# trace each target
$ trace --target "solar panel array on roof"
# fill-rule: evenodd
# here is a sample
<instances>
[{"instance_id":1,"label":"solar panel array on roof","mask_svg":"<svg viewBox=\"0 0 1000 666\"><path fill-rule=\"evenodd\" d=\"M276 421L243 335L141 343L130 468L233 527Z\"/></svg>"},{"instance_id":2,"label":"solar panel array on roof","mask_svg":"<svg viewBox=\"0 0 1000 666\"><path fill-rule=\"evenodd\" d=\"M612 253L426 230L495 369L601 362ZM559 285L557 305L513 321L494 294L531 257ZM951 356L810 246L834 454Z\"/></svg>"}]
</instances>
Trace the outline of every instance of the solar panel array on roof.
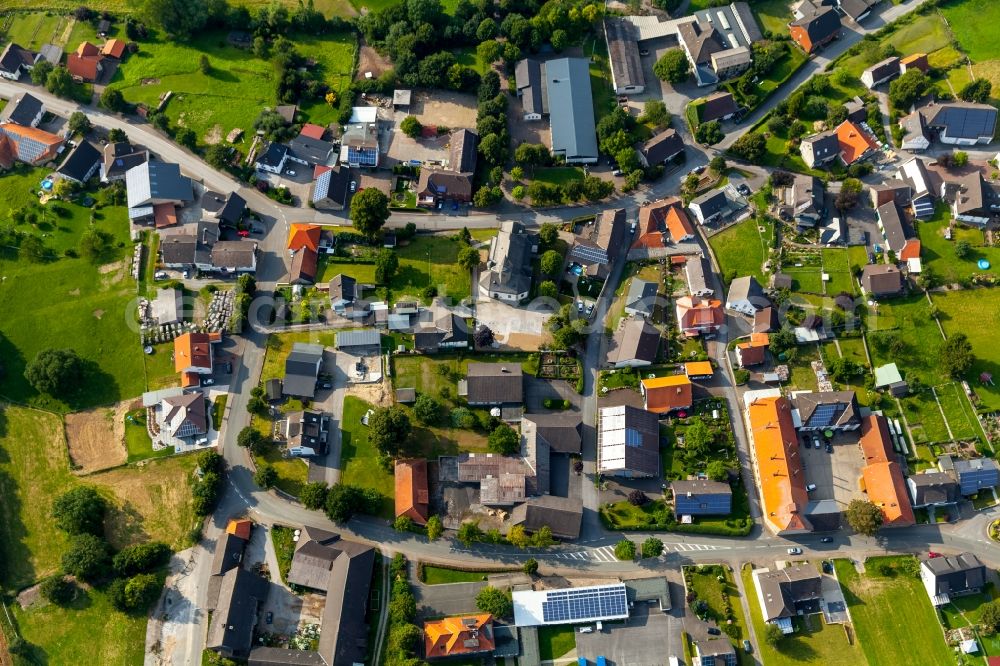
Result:
<instances>
[{"instance_id":1,"label":"solar panel array on roof","mask_svg":"<svg viewBox=\"0 0 1000 666\"><path fill-rule=\"evenodd\" d=\"M561 622L586 621L593 619L627 615L627 598L624 584L590 588L550 591L542 605L544 623L557 623Z\"/></svg>"},{"instance_id":2,"label":"solar panel array on roof","mask_svg":"<svg viewBox=\"0 0 1000 666\"><path fill-rule=\"evenodd\" d=\"M625 433L625 443L629 446L642 446L643 440L641 433L632 428L626 428Z\"/></svg>"},{"instance_id":3,"label":"solar panel array on roof","mask_svg":"<svg viewBox=\"0 0 1000 666\"><path fill-rule=\"evenodd\" d=\"M578 260L589 263L602 263L608 261L608 255L606 251L598 247L580 244L575 246L573 250L573 254Z\"/></svg>"},{"instance_id":4,"label":"solar panel array on roof","mask_svg":"<svg viewBox=\"0 0 1000 666\"><path fill-rule=\"evenodd\" d=\"M834 403L829 404L822 404L817 407L809 421L810 427L827 427L831 425L835 422L837 414L841 409L841 405Z\"/></svg>"},{"instance_id":5,"label":"solar panel array on roof","mask_svg":"<svg viewBox=\"0 0 1000 666\"><path fill-rule=\"evenodd\" d=\"M723 661L725 666L737 666L738 662L735 653L730 653L732 654L718 655ZM700 666L717 666L717 655L700 656Z\"/></svg>"},{"instance_id":6,"label":"solar panel array on roof","mask_svg":"<svg viewBox=\"0 0 1000 666\"><path fill-rule=\"evenodd\" d=\"M370 149L359 149L348 147L348 164L357 164L363 166L377 166L377 151Z\"/></svg>"}]
</instances>

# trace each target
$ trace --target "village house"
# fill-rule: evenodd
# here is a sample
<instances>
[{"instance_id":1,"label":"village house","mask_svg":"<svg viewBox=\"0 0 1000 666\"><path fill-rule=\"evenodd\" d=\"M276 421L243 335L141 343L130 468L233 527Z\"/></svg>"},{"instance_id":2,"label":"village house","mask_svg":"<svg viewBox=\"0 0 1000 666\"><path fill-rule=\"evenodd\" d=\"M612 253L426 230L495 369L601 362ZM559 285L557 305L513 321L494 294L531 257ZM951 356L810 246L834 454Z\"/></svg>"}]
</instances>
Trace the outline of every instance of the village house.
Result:
<instances>
[{"instance_id":1,"label":"village house","mask_svg":"<svg viewBox=\"0 0 1000 666\"><path fill-rule=\"evenodd\" d=\"M601 408L599 412L598 425L598 460L597 469L600 474L627 478L656 477L660 475L659 428L658 416L651 412L624 405L622 406Z\"/></svg>"},{"instance_id":2,"label":"village house","mask_svg":"<svg viewBox=\"0 0 1000 666\"><path fill-rule=\"evenodd\" d=\"M714 333L724 324L725 318L721 301L713 299L703 299L696 296L685 296L675 299L675 312L679 330L687 337L695 337L701 335Z\"/></svg>"},{"instance_id":3,"label":"village house","mask_svg":"<svg viewBox=\"0 0 1000 666\"><path fill-rule=\"evenodd\" d=\"M666 414L670 412L688 409L692 406L693 398L692 392L693 388L690 378L685 375L670 375L665 377L645 378L640 381L640 391L644 401L644 407L646 411L657 414Z\"/></svg>"},{"instance_id":4,"label":"village house","mask_svg":"<svg viewBox=\"0 0 1000 666\"><path fill-rule=\"evenodd\" d=\"M690 480L673 480L670 485L673 496L674 515L678 517L687 516L729 515L732 509L732 487L727 483L703 479L694 479Z\"/></svg>"},{"instance_id":5,"label":"village house","mask_svg":"<svg viewBox=\"0 0 1000 666\"><path fill-rule=\"evenodd\" d=\"M634 367L642 367L650 365L655 361L659 351L660 341L660 332L643 317L626 317L620 324L613 336L607 352L607 363L614 368Z\"/></svg>"},{"instance_id":6,"label":"village house","mask_svg":"<svg viewBox=\"0 0 1000 666\"><path fill-rule=\"evenodd\" d=\"M578 263L583 267L583 272L589 277L606 279L628 233L625 208L607 209L597 215L593 224L583 226L581 232L574 237L574 241L569 253L569 259Z\"/></svg>"},{"instance_id":7,"label":"village house","mask_svg":"<svg viewBox=\"0 0 1000 666\"><path fill-rule=\"evenodd\" d=\"M532 283L532 258L538 251L539 240L537 234L528 232L522 223L507 220L501 224L500 231L492 240L485 270L481 271L479 288L482 294L494 299L516 304L527 298Z\"/></svg>"},{"instance_id":8,"label":"village house","mask_svg":"<svg viewBox=\"0 0 1000 666\"><path fill-rule=\"evenodd\" d=\"M823 4L814 4L811 0L806 0L798 5L795 20L789 23L789 32L793 41L808 54L814 53L839 36L842 28L840 16L834 7Z\"/></svg>"}]
</instances>

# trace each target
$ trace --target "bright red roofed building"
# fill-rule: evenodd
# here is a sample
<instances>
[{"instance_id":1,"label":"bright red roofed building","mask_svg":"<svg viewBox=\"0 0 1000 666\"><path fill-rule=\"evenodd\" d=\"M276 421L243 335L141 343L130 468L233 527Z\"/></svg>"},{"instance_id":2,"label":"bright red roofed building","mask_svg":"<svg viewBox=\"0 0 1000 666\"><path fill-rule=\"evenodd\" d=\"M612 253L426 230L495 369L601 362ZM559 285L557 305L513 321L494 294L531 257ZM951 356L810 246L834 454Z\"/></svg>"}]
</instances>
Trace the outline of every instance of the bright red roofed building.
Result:
<instances>
[{"instance_id":1,"label":"bright red roofed building","mask_svg":"<svg viewBox=\"0 0 1000 666\"><path fill-rule=\"evenodd\" d=\"M306 248L318 253L322 229L319 225L297 223L291 224L288 242L288 249L294 252Z\"/></svg>"},{"instance_id":2,"label":"bright red roofed building","mask_svg":"<svg viewBox=\"0 0 1000 666\"><path fill-rule=\"evenodd\" d=\"M676 300L675 308L679 329L685 336L692 337L718 330L724 322L724 314L721 301L717 300L708 300L693 296L684 296Z\"/></svg>"},{"instance_id":3,"label":"bright red roofed building","mask_svg":"<svg viewBox=\"0 0 1000 666\"><path fill-rule=\"evenodd\" d=\"M429 660L460 656L492 653L495 649L495 639L493 633L493 615L486 614L450 617L424 623L425 656Z\"/></svg>"}]
</instances>

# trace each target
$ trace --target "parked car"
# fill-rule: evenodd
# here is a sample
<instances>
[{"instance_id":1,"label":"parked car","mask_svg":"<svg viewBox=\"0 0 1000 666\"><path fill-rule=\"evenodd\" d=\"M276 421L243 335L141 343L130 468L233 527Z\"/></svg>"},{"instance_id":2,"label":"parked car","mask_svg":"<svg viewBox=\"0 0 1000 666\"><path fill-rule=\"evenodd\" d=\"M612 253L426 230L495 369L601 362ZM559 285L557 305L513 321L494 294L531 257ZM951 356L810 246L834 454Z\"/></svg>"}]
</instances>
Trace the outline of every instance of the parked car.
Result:
<instances>
[{"instance_id":1,"label":"parked car","mask_svg":"<svg viewBox=\"0 0 1000 666\"><path fill-rule=\"evenodd\" d=\"M583 312L584 310L584 304L582 300L578 300L577 303L577 308L578 312Z\"/></svg>"},{"instance_id":2,"label":"parked car","mask_svg":"<svg viewBox=\"0 0 1000 666\"><path fill-rule=\"evenodd\" d=\"M821 443L819 438L814 436L813 443L815 449L820 449L821 447Z\"/></svg>"},{"instance_id":3,"label":"parked car","mask_svg":"<svg viewBox=\"0 0 1000 666\"><path fill-rule=\"evenodd\" d=\"M808 484L806 487L807 492L811 492L815 490L816 490L817 485L813 483L814 484Z\"/></svg>"},{"instance_id":4,"label":"parked car","mask_svg":"<svg viewBox=\"0 0 1000 666\"><path fill-rule=\"evenodd\" d=\"M792 555L801 555L802 553L803 552L801 548L797 547L792 547L787 549L787 554Z\"/></svg>"},{"instance_id":5,"label":"parked car","mask_svg":"<svg viewBox=\"0 0 1000 666\"><path fill-rule=\"evenodd\" d=\"M292 170L288 170L286 173L290 176L296 176L296 171Z\"/></svg>"},{"instance_id":6,"label":"parked car","mask_svg":"<svg viewBox=\"0 0 1000 666\"><path fill-rule=\"evenodd\" d=\"M214 384L214 379L210 377L203 379L201 383L204 386L210 386Z\"/></svg>"},{"instance_id":7,"label":"parked car","mask_svg":"<svg viewBox=\"0 0 1000 666\"><path fill-rule=\"evenodd\" d=\"M251 232L248 230L240 230L239 232L238 230L238 235L243 238L245 238L249 236Z\"/></svg>"},{"instance_id":8,"label":"parked car","mask_svg":"<svg viewBox=\"0 0 1000 666\"><path fill-rule=\"evenodd\" d=\"M623 175L623 172L619 169L615 169L612 171L612 175L618 177Z\"/></svg>"},{"instance_id":9,"label":"parked car","mask_svg":"<svg viewBox=\"0 0 1000 666\"><path fill-rule=\"evenodd\" d=\"M833 541L833 537L827 536L820 539L821 543L830 543Z\"/></svg>"},{"instance_id":10,"label":"parked car","mask_svg":"<svg viewBox=\"0 0 1000 666\"><path fill-rule=\"evenodd\" d=\"M741 183L737 188L738 192L744 196L750 196L752 192L750 188L744 183Z\"/></svg>"},{"instance_id":11,"label":"parked car","mask_svg":"<svg viewBox=\"0 0 1000 666\"><path fill-rule=\"evenodd\" d=\"M579 632L582 633L592 633L593 631L593 627L591 626L582 626L584 627L580 627Z\"/></svg>"},{"instance_id":12,"label":"parked car","mask_svg":"<svg viewBox=\"0 0 1000 666\"><path fill-rule=\"evenodd\" d=\"M158 271L154 273L154 279L157 280L163 280L168 279L168 274L164 271Z\"/></svg>"},{"instance_id":13,"label":"parked car","mask_svg":"<svg viewBox=\"0 0 1000 666\"><path fill-rule=\"evenodd\" d=\"M273 622L273 612L269 611L268 611L265 618L266 624L272 624Z\"/></svg>"},{"instance_id":14,"label":"parked car","mask_svg":"<svg viewBox=\"0 0 1000 666\"><path fill-rule=\"evenodd\" d=\"M640 50L640 55L643 56L648 56L650 52L649 51L648 49L644 49Z\"/></svg>"},{"instance_id":15,"label":"parked car","mask_svg":"<svg viewBox=\"0 0 1000 666\"><path fill-rule=\"evenodd\" d=\"M751 642L747 639L743 639L743 648L745 652L745 653L750 654L752 653L752 646Z\"/></svg>"},{"instance_id":16,"label":"parked car","mask_svg":"<svg viewBox=\"0 0 1000 666\"><path fill-rule=\"evenodd\" d=\"M713 635L721 635L721 631L719 628L715 627L709 627L707 630L708 634Z\"/></svg>"},{"instance_id":17,"label":"parked car","mask_svg":"<svg viewBox=\"0 0 1000 666\"><path fill-rule=\"evenodd\" d=\"M822 570L824 573L831 574L833 573L833 564L829 561L823 561L822 566Z\"/></svg>"},{"instance_id":18,"label":"parked car","mask_svg":"<svg viewBox=\"0 0 1000 666\"><path fill-rule=\"evenodd\" d=\"M350 184L350 192L352 193L356 191L357 187L357 181L352 180Z\"/></svg>"},{"instance_id":19,"label":"parked car","mask_svg":"<svg viewBox=\"0 0 1000 666\"><path fill-rule=\"evenodd\" d=\"M185 269L182 274L185 279L191 278L190 277L190 271L187 269Z\"/></svg>"},{"instance_id":20,"label":"parked car","mask_svg":"<svg viewBox=\"0 0 1000 666\"><path fill-rule=\"evenodd\" d=\"M827 453L832 453L833 451L832 445L828 442L827 442L825 446L825 449Z\"/></svg>"}]
</instances>

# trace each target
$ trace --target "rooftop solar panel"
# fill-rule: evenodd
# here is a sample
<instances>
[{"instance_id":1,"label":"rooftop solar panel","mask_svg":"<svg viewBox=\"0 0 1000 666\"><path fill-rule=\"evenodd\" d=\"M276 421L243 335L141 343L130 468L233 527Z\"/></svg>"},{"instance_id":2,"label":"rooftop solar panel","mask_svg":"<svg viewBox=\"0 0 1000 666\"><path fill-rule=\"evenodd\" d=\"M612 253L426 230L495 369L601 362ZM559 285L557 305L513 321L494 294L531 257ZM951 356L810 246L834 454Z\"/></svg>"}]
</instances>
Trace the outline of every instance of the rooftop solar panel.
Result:
<instances>
[{"instance_id":1,"label":"rooftop solar panel","mask_svg":"<svg viewBox=\"0 0 1000 666\"><path fill-rule=\"evenodd\" d=\"M543 622L548 623L572 622L614 617L627 616L627 599L624 584L597 588L561 590L549 592L542 604Z\"/></svg>"}]
</instances>

